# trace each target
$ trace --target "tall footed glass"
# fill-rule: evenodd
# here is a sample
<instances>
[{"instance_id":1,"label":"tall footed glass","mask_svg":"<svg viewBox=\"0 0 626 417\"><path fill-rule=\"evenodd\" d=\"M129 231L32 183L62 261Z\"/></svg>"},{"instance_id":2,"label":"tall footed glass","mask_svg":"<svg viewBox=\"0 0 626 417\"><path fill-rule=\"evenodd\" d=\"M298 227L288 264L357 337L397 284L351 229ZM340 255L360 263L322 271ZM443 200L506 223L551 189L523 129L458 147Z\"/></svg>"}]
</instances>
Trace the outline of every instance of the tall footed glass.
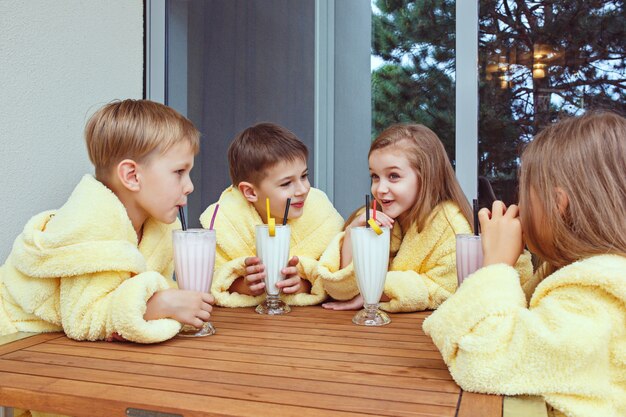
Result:
<instances>
[{"instance_id":1,"label":"tall footed glass","mask_svg":"<svg viewBox=\"0 0 626 417\"><path fill-rule=\"evenodd\" d=\"M466 278L482 267L483 259L482 243L480 235L466 234L456 234L456 258L457 278L459 287Z\"/></svg>"},{"instance_id":2,"label":"tall footed glass","mask_svg":"<svg viewBox=\"0 0 626 417\"><path fill-rule=\"evenodd\" d=\"M358 312L352 320L356 325L375 326L380 326L390 323L390 319L386 313L378 309L380 299L383 292L386 276L388 269L390 241L390 230L386 227L381 227L382 232L379 236L373 229L364 227L355 227L350 230L353 255L353 261L359 289L364 301L364 309Z\"/></svg>"},{"instance_id":3,"label":"tall footed glass","mask_svg":"<svg viewBox=\"0 0 626 417\"><path fill-rule=\"evenodd\" d=\"M277 315L289 313L291 310L288 304L281 300L279 294L279 289L275 284L286 277L280 271L286 267L289 259L290 239L290 229L289 225L275 225L275 236L270 236L268 225L257 225L255 229L256 237L256 249L257 255L261 260L265 267L266 276L265 280L266 296L266 300L256 307L256 312L260 314Z\"/></svg>"},{"instance_id":4,"label":"tall footed glass","mask_svg":"<svg viewBox=\"0 0 626 417\"><path fill-rule=\"evenodd\" d=\"M173 231L173 243L174 247L176 280L180 289L209 293L211 286L214 266L216 245L216 237L215 230L201 229L190 229ZM207 336L214 334L216 330L210 322L206 322L200 329L187 325L179 332L180 336L194 337Z\"/></svg>"}]
</instances>

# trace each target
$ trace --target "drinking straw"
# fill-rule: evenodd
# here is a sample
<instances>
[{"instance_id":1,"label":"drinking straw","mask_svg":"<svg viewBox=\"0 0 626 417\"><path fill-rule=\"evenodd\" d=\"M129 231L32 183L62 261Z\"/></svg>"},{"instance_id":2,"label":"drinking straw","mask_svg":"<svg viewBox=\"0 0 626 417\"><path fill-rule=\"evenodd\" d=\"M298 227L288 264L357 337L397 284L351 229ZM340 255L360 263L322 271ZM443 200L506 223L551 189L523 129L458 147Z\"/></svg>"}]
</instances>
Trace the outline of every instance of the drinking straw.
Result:
<instances>
[{"instance_id":1,"label":"drinking straw","mask_svg":"<svg viewBox=\"0 0 626 417\"><path fill-rule=\"evenodd\" d=\"M214 211L211 218L209 230L213 230L214 223L218 209L219 209L219 203L217 203L215 207Z\"/></svg>"},{"instance_id":2,"label":"drinking straw","mask_svg":"<svg viewBox=\"0 0 626 417\"><path fill-rule=\"evenodd\" d=\"M270 202L269 197L266 197L266 208L267 222L269 225L270 217Z\"/></svg>"},{"instance_id":3,"label":"drinking straw","mask_svg":"<svg viewBox=\"0 0 626 417\"><path fill-rule=\"evenodd\" d=\"M477 199L473 199L473 213L474 231L474 235L478 236L479 234L479 230L478 211L478 201Z\"/></svg>"},{"instance_id":4,"label":"drinking straw","mask_svg":"<svg viewBox=\"0 0 626 417\"><path fill-rule=\"evenodd\" d=\"M283 225L286 225L287 223L287 219L290 206L291 200L291 198L288 198L286 202L285 210L283 220Z\"/></svg>"},{"instance_id":5,"label":"drinking straw","mask_svg":"<svg viewBox=\"0 0 626 417\"><path fill-rule=\"evenodd\" d=\"M184 210L182 206L179 206L179 214L183 231L186 231L187 229L187 225L184 213Z\"/></svg>"},{"instance_id":6,"label":"drinking straw","mask_svg":"<svg viewBox=\"0 0 626 417\"><path fill-rule=\"evenodd\" d=\"M366 217L366 222L365 227L368 228L370 227L369 223L370 215L369 211L370 209L370 195L368 194L366 194L365 199L365 205L366 211L365 209Z\"/></svg>"},{"instance_id":7,"label":"drinking straw","mask_svg":"<svg viewBox=\"0 0 626 417\"><path fill-rule=\"evenodd\" d=\"M377 203L376 199L374 199L373 204L373 219L376 220Z\"/></svg>"}]
</instances>

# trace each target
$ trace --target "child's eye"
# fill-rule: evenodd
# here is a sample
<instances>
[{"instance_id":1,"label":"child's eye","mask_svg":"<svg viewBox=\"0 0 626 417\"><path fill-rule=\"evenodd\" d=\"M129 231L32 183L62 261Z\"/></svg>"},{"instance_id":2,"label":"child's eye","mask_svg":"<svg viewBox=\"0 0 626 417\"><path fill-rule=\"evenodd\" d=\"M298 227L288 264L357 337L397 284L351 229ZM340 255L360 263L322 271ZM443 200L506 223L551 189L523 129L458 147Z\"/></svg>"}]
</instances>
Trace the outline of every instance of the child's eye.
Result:
<instances>
[{"instance_id":1,"label":"child's eye","mask_svg":"<svg viewBox=\"0 0 626 417\"><path fill-rule=\"evenodd\" d=\"M301 179L304 179L308 177L308 172L304 174L301 176Z\"/></svg>"},{"instance_id":2,"label":"child's eye","mask_svg":"<svg viewBox=\"0 0 626 417\"><path fill-rule=\"evenodd\" d=\"M286 182L279 185L282 187L286 187L290 185L291 183L291 181Z\"/></svg>"},{"instance_id":3,"label":"child's eye","mask_svg":"<svg viewBox=\"0 0 626 417\"><path fill-rule=\"evenodd\" d=\"M394 179L398 179L401 177L396 173L391 173L390 175L389 173L389 178L393 180Z\"/></svg>"},{"instance_id":4,"label":"child's eye","mask_svg":"<svg viewBox=\"0 0 626 417\"><path fill-rule=\"evenodd\" d=\"M185 171L184 169L181 169L176 171L175 170L176 174L181 175L183 175Z\"/></svg>"},{"instance_id":5,"label":"child's eye","mask_svg":"<svg viewBox=\"0 0 626 417\"><path fill-rule=\"evenodd\" d=\"M378 180L379 176L378 178L378 175L374 174L371 174L370 176L373 181L376 180Z\"/></svg>"}]
</instances>

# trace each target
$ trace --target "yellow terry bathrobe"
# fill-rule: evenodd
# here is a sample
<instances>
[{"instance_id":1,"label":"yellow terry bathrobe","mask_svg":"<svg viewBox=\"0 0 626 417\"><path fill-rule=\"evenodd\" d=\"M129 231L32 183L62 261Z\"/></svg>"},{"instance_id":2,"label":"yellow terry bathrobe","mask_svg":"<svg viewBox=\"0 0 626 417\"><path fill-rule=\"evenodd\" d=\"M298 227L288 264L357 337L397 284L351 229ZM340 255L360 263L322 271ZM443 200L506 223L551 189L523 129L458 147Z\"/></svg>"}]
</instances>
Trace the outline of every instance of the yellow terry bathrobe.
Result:
<instances>
[{"instance_id":1,"label":"yellow terry bathrobe","mask_svg":"<svg viewBox=\"0 0 626 417\"><path fill-rule=\"evenodd\" d=\"M424 229L418 233L413 226L404 235L398 222L395 223L392 232L390 250L390 264L383 293L391 300L380 304L381 309L391 312L408 312L435 309L457 289L456 262L456 234L471 233L470 225L454 202L444 202L435 208L426 222ZM353 263L340 270L341 248L345 231L336 236L320 259L318 274L324 283L324 287L330 296L338 300L349 300L358 294ZM516 267L522 271L527 281L532 275L532 266L529 253L525 253L520 258Z\"/></svg>"},{"instance_id":2,"label":"yellow terry bathrobe","mask_svg":"<svg viewBox=\"0 0 626 417\"><path fill-rule=\"evenodd\" d=\"M212 293L218 305L229 307L247 307L257 305L264 300L265 295L253 296L228 292L229 288L238 277L245 275L245 258L255 256L256 251L255 236L255 226L264 223L252 203L248 202L239 190L231 186L222 193L218 202L219 207L214 226L216 230L217 245L214 276L212 284ZM290 305L302 306L320 304L327 296L321 281L317 280L316 270L319 258L335 235L342 229L343 222L342 218L322 191L311 188L306 200L302 217L288 221L291 231L290 256L299 256L298 272L301 278L311 282L311 293L281 294L281 298ZM200 218L203 227L208 228L216 204L214 204L207 208Z\"/></svg>"},{"instance_id":3,"label":"yellow terry bathrobe","mask_svg":"<svg viewBox=\"0 0 626 417\"><path fill-rule=\"evenodd\" d=\"M424 322L423 328L438 347L456 382L464 389L469 391L510 395L525 394L543 396L548 404L567 417L626 417L626 257L614 255L600 255L576 262L560 269L544 279L536 288L528 305L516 270L504 264L492 265L481 269L466 279L458 291Z\"/></svg>"},{"instance_id":4,"label":"yellow terry bathrobe","mask_svg":"<svg viewBox=\"0 0 626 417\"><path fill-rule=\"evenodd\" d=\"M181 325L176 320L164 319L147 321L143 319L147 301L155 292L177 286L171 279L173 270L172 229L179 228L177 224L167 225L150 219L145 223L141 243L137 244L137 236L124 206L108 188L88 174L79 183L67 201L59 210L45 212L32 217L16 240L7 261L0 269L0 336L20 331L31 332L64 331L68 337L78 340L102 340L116 333L130 341L142 343L160 342L176 335Z\"/></svg>"}]
</instances>

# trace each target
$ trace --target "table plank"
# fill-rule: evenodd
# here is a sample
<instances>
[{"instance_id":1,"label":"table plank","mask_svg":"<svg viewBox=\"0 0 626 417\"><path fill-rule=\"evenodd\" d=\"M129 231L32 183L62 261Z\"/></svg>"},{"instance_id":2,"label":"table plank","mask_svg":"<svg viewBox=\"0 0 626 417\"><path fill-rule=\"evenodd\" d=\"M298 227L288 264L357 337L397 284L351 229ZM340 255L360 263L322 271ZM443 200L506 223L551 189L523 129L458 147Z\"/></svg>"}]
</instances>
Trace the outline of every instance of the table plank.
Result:
<instances>
[{"instance_id":1,"label":"table plank","mask_svg":"<svg viewBox=\"0 0 626 417\"><path fill-rule=\"evenodd\" d=\"M463 391L461 397L457 417L495 416L502 416L502 411L503 397L494 395L487 395Z\"/></svg>"},{"instance_id":2,"label":"table plank","mask_svg":"<svg viewBox=\"0 0 626 417\"><path fill-rule=\"evenodd\" d=\"M421 323L430 313L393 314L391 325L377 328L357 327L350 322L354 312L335 312L316 307L294 308L289 315L276 317L260 316L251 309L215 309L211 320L219 332L213 336L195 339L176 337L160 344L144 345L130 343L76 342L60 334L35 336L0 346L0 398L6 405L71 415L96 417L123 416L129 407L189 416L225 416L240 417L271 415L279 417L338 416L425 417L478 415L492 417L502 417L502 398L462 392L452 379L439 353L421 328Z\"/></svg>"}]
</instances>

